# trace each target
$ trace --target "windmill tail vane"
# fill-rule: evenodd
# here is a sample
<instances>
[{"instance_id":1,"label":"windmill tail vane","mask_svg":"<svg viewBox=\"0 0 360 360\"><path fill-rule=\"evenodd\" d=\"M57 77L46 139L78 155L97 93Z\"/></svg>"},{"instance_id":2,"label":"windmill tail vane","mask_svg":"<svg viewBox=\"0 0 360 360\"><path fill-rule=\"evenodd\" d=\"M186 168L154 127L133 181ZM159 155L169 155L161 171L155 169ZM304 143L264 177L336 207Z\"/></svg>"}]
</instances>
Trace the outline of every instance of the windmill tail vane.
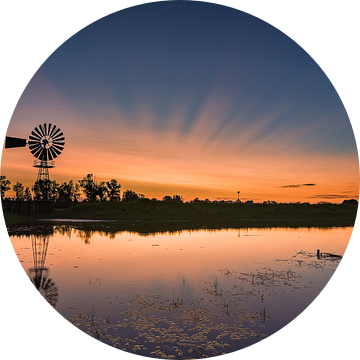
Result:
<instances>
[{"instance_id":1,"label":"windmill tail vane","mask_svg":"<svg viewBox=\"0 0 360 360\"><path fill-rule=\"evenodd\" d=\"M5 140L5 148L12 148L29 146L30 151L37 160L34 161L33 166L39 169L37 180L49 180L49 174L48 169L55 167L55 163L53 160L59 156L64 149L65 139L63 132L56 125L46 124L41 124L33 130L29 136L29 140L21 138L7 136Z\"/></svg>"}]
</instances>

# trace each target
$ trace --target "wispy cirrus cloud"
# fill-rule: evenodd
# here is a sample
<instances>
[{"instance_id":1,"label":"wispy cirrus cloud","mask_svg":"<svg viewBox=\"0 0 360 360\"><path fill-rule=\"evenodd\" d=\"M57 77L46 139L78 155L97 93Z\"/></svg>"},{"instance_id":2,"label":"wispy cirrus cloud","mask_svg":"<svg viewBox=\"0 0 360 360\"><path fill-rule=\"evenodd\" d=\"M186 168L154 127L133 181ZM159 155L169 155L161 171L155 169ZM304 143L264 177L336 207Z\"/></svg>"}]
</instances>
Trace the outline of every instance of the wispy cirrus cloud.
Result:
<instances>
[{"instance_id":1,"label":"wispy cirrus cloud","mask_svg":"<svg viewBox=\"0 0 360 360\"><path fill-rule=\"evenodd\" d=\"M296 188L305 187L316 186L316 184L314 183L309 183L305 184L299 184L285 185L279 187L281 188Z\"/></svg>"},{"instance_id":2,"label":"wispy cirrus cloud","mask_svg":"<svg viewBox=\"0 0 360 360\"><path fill-rule=\"evenodd\" d=\"M328 199L336 199L349 198L349 196L347 195L331 194L318 194L311 197L311 198Z\"/></svg>"}]
</instances>

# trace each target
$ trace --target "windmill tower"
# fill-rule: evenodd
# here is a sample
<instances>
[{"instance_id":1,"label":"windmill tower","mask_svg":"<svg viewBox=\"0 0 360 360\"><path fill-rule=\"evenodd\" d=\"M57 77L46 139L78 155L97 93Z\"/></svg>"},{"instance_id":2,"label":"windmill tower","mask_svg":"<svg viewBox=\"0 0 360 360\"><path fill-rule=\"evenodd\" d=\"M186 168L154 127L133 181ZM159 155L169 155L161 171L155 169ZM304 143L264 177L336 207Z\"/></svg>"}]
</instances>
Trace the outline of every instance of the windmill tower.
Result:
<instances>
[{"instance_id":1,"label":"windmill tower","mask_svg":"<svg viewBox=\"0 0 360 360\"><path fill-rule=\"evenodd\" d=\"M58 300L58 291L57 287L55 283L49 276L49 269L45 266L45 262L50 236L48 235L31 235L32 248L33 254L33 258L34 266L28 270L28 275L30 279L36 288L45 299L46 299L54 308Z\"/></svg>"},{"instance_id":2,"label":"windmill tower","mask_svg":"<svg viewBox=\"0 0 360 360\"><path fill-rule=\"evenodd\" d=\"M28 145L31 152L37 160L34 160L33 167L39 168L37 179L37 181L42 180L49 180L49 168L55 167L55 163L54 159L59 156L64 148L65 142L65 138L63 132L53 124L45 124L37 126L30 134L28 142L24 139L12 137L6 137L5 148L24 147Z\"/></svg>"}]
</instances>

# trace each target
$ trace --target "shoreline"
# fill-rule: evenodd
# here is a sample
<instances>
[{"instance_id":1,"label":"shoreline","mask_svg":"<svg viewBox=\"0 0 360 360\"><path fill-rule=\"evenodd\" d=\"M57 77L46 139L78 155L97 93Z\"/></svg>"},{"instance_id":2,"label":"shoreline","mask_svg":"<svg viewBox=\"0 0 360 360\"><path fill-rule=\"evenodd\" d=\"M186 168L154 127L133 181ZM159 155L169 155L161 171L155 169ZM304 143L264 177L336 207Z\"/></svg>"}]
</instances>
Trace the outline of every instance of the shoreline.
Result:
<instances>
[{"instance_id":1,"label":"shoreline","mask_svg":"<svg viewBox=\"0 0 360 360\"><path fill-rule=\"evenodd\" d=\"M185 231L193 231L208 230L215 231L225 229L234 229L238 230L254 228L270 229L271 228L308 228L327 229L343 227L354 227L353 219L336 219L324 218L322 219L257 219L251 220L247 219L229 220L106 220L98 220L94 221L87 219L36 219L29 221L8 225L8 231L9 235L20 234L49 232L54 228L75 228L87 232L100 232L110 234L121 232L126 232L137 233L143 235L151 235L161 233L173 233Z\"/></svg>"},{"instance_id":2,"label":"shoreline","mask_svg":"<svg viewBox=\"0 0 360 360\"><path fill-rule=\"evenodd\" d=\"M203 226L210 228L219 228L264 227L319 227L354 226L358 207L354 205L334 204L247 204L181 203L154 202L148 201L139 201L135 202L127 202L81 203L66 209L55 209L54 213L35 216L25 216L4 211L4 216L7 227L27 222L45 222L80 223L97 226L102 222L117 228L160 228L164 227L177 228L197 228Z\"/></svg>"}]
</instances>

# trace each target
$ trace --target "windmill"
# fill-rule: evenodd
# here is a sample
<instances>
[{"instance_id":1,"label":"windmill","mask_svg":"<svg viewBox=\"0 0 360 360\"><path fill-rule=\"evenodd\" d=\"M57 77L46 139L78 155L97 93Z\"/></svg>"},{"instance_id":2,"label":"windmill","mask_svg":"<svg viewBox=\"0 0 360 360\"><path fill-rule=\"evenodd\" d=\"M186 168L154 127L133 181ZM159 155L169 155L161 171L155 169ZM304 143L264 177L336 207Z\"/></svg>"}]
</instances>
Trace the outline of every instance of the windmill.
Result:
<instances>
[{"instance_id":1,"label":"windmill","mask_svg":"<svg viewBox=\"0 0 360 360\"><path fill-rule=\"evenodd\" d=\"M49 168L55 167L55 163L54 159L59 156L64 148L65 142L65 138L63 132L55 125L45 123L35 128L31 133L28 141L25 139L7 136L5 142L5 148L24 147L28 145L31 153L38 159L33 161L33 167L39 168L37 180L49 180Z\"/></svg>"}]
</instances>

